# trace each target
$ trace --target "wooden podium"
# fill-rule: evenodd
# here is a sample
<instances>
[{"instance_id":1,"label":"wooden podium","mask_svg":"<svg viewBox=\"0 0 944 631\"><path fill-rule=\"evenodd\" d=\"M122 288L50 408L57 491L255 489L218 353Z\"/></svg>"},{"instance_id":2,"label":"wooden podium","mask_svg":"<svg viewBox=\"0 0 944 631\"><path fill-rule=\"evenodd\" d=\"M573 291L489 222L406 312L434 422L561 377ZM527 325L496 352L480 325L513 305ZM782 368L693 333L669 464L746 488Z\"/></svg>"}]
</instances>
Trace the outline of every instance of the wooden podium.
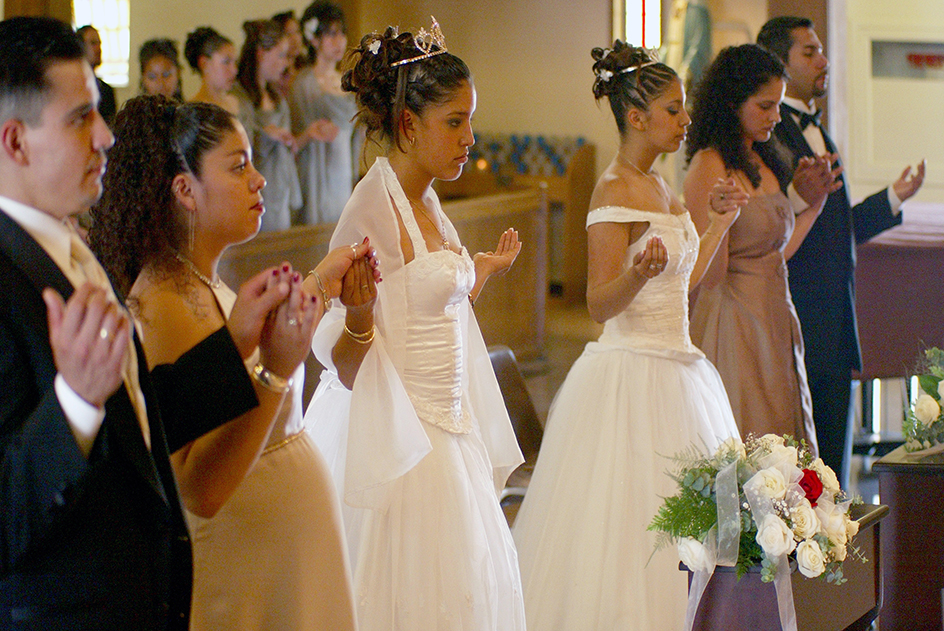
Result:
<instances>
[{"instance_id":1,"label":"wooden podium","mask_svg":"<svg viewBox=\"0 0 944 631\"><path fill-rule=\"evenodd\" d=\"M902 446L873 464L872 470L878 473L880 497L890 510L881 533L881 543L885 598L879 623L881 631L940 631L942 627L942 590L944 586L944 474L944 453L918 458L907 455Z\"/></svg>"},{"instance_id":2,"label":"wooden podium","mask_svg":"<svg viewBox=\"0 0 944 631\"><path fill-rule=\"evenodd\" d=\"M839 586L827 583L824 579L809 579L794 570L792 579L798 631L865 631L876 617L882 605L882 583L880 545L880 521L888 514L888 507L881 505L863 505L852 508L852 516L860 522L860 531L853 541L868 561L863 563L850 554L842 566L847 582ZM738 580L734 568L716 568L703 595L692 629L699 631L781 631L776 594L773 583L762 583L759 566ZM689 584L693 576L689 572ZM881 629L886 630L883 622Z\"/></svg>"}]
</instances>

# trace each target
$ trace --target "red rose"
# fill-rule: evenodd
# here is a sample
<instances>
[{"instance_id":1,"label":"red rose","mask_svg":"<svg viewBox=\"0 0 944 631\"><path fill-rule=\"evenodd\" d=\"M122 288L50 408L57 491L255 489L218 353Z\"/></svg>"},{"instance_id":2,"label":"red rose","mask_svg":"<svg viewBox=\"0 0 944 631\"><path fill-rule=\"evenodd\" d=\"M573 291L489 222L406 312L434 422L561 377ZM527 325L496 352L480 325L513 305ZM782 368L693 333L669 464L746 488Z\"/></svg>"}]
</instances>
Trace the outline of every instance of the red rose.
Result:
<instances>
[{"instance_id":1,"label":"red rose","mask_svg":"<svg viewBox=\"0 0 944 631\"><path fill-rule=\"evenodd\" d=\"M808 499L813 507L817 506L817 501L823 491L823 485L818 475L815 471L808 469L803 469L803 476L798 485L804 490L806 498Z\"/></svg>"}]
</instances>

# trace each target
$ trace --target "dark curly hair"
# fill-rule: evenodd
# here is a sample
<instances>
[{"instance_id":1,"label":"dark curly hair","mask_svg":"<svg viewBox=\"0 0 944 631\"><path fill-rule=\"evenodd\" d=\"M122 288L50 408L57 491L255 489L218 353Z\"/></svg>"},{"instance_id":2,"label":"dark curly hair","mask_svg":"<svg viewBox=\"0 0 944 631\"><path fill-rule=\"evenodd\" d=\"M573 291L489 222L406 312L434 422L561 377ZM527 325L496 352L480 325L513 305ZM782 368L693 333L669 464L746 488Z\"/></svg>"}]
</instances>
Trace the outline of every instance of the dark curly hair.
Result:
<instances>
[{"instance_id":1,"label":"dark curly hair","mask_svg":"<svg viewBox=\"0 0 944 631\"><path fill-rule=\"evenodd\" d=\"M471 74L464 61L447 52L435 55L419 61L393 66L396 62L421 56L412 34L407 32L398 34L395 28L389 26L382 35L374 33L364 36L359 45L349 53L347 63L351 68L342 75L342 89L355 93L359 107L355 120L366 129L368 139L378 143L382 139L402 149L399 122L402 114L406 109L422 116L427 107L446 103L464 83L471 82ZM439 48L433 45L433 52Z\"/></svg>"},{"instance_id":2,"label":"dark curly hair","mask_svg":"<svg viewBox=\"0 0 944 631\"><path fill-rule=\"evenodd\" d=\"M276 21L270 20L246 21L242 26L246 36L239 57L237 79L255 107L260 107L262 100L262 94L257 81L258 64L257 55L257 50L269 50L275 47L286 35L284 27ZM266 89L272 99L278 102L281 98L278 92L270 85L266 85Z\"/></svg>"},{"instance_id":3,"label":"dark curly hair","mask_svg":"<svg viewBox=\"0 0 944 631\"><path fill-rule=\"evenodd\" d=\"M306 8L300 21L304 38L305 34L305 24L312 19L317 19L317 27L314 31L314 37L321 37L332 24L340 24L342 31L346 31L346 23L343 11L340 7L328 0L317 0ZM317 52L311 42L305 36L305 41L308 51L308 61L313 64L317 59Z\"/></svg>"},{"instance_id":4,"label":"dark curly hair","mask_svg":"<svg viewBox=\"0 0 944 631\"><path fill-rule=\"evenodd\" d=\"M593 85L593 94L597 100L606 97L609 101L620 135L626 134L626 112L632 108L648 111L651 102L665 92L668 87L678 76L674 69L660 62L654 63L646 49L632 46L618 39L614 41L612 49L595 48L590 52L594 61L593 68L596 78Z\"/></svg>"},{"instance_id":5,"label":"dark curly hair","mask_svg":"<svg viewBox=\"0 0 944 631\"><path fill-rule=\"evenodd\" d=\"M787 78L784 64L767 50L752 43L723 49L707 69L693 92L692 120L686 152L687 164L698 151L710 147L719 152L726 167L745 173L754 187L760 186L760 169L750 161L748 153L743 143L741 125L738 113L741 106L770 80ZM782 188L785 167L768 143L754 143L754 147L765 163L778 177Z\"/></svg>"},{"instance_id":6,"label":"dark curly hair","mask_svg":"<svg viewBox=\"0 0 944 631\"><path fill-rule=\"evenodd\" d=\"M228 44L233 44L230 40L211 27L205 26L197 28L192 32L187 35L184 47L184 55L188 63L194 71L199 72L199 59L202 57L210 57L218 50L222 47Z\"/></svg>"},{"instance_id":7,"label":"dark curly hair","mask_svg":"<svg viewBox=\"0 0 944 631\"><path fill-rule=\"evenodd\" d=\"M162 96L139 96L128 101L118 113L113 130L117 140L108 154L108 166L103 177L103 196L91 211L94 222L88 236L91 246L123 294L127 294L143 267L151 266L158 270L173 271L180 265L174 254L186 250L186 222L180 215L172 190L172 182L179 173L189 172L199 179L204 156L221 142L225 134L236 130L236 118L219 106L203 103L176 104Z\"/></svg>"}]
</instances>

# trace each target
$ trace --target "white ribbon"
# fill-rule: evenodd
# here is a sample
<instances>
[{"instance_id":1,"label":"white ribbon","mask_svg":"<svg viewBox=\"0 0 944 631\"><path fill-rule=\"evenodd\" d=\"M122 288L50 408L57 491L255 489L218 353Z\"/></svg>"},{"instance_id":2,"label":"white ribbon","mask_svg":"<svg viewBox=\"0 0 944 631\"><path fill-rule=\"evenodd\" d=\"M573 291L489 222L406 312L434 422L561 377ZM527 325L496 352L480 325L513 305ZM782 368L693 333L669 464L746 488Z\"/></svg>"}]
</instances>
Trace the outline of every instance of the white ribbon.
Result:
<instances>
[{"instance_id":1,"label":"white ribbon","mask_svg":"<svg viewBox=\"0 0 944 631\"><path fill-rule=\"evenodd\" d=\"M737 483L737 459L721 468L715 480L715 491L718 519L717 524L710 529L704 542L709 568L695 570L690 588L685 625L686 631L691 631L701 599L716 566L731 567L736 565L739 552L740 530L740 520L739 497Z\"/></svg>"}]
</instances>

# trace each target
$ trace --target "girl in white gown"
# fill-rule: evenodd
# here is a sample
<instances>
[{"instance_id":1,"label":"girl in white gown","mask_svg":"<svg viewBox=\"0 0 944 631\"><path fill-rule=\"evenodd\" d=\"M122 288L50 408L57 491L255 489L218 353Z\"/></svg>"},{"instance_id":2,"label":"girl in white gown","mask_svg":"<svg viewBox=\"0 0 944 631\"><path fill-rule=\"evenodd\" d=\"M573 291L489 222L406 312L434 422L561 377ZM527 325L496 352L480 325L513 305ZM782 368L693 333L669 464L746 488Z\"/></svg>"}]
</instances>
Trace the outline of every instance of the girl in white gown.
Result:
<instances>
[{"instance_id":1,"label":"girl in white gown","mask_svg":"<svg viewBox=\"0 0 944 631\"><path fill-rule=\"evenodd\" d=\"M347 277L355 280L319 326L312 348L326 368L305 420L333 471L344 503L345 523L352 560L359 627L365 631L524 631L524 614L516 551L498 501L498 491L522 458L471 306L489 275L509 268L521 247L513 230L503 233L496 252L469 257L430 186L434 178L458 178L474 141L470 123L476 95L465 63L444 50L440 39L424 53L408 32L367 35L354 51L355 67L345 74L343 86L357 95L360 121L371 135L389 142L388 157L379 157L353 193L340 218L331 244L355 243L369 237L382 267L385 281L376 287L364 266L354 266Z\"/></svg>"},{"instance_id":2,"label":"girl in white gown","mask_svg":"<svg viewBox=\"0 0 944 631\"><path fill-rule=\"evenodd\" d=\"M697 283L744 200L731 181L720 182L713 192L713 227L701 241L685 209L651 167L657 155L678 150L690 121L684 106L684 90L674 70L649 58L647 51L616 41L613 50L594 49L595 97L608 97L620 134L620 151L599 180L592 197L588 220L589 269L587 299L591 317L606 324L599 341L590 343L570 371L551 408L538 462L513 534L519 551L529 630L680 630L686 609L686 575L678 570L678 556L673 548L653 554L655 535L646 531L663 498L674 493L675 482L665 473L673 464L667 458L691 445L708 450L738 433L718 372L692 343L688 333L688 292Z\"/></svg>"}]
</instances>

